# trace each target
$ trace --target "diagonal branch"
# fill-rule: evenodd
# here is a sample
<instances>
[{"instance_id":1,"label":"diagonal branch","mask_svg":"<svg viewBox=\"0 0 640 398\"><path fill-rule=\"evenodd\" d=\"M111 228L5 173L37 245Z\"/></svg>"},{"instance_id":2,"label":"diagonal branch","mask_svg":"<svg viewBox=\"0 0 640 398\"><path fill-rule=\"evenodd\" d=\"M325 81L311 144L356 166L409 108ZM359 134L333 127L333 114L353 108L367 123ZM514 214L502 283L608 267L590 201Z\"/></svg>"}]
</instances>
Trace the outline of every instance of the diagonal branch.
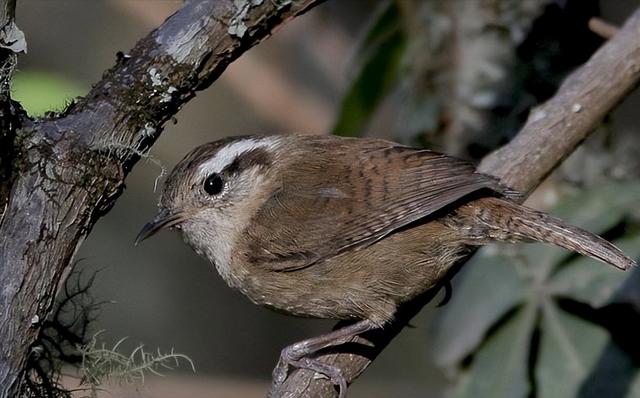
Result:
<instances>
[{"instance_id":1,"label":"diagonal branch","mask_svg":"<svg viewBox=\"0 0 640 398\"><path fill-rule=\"evenodd\" d=\"M39 324L33 320L44 319L51 308L55 293L69 272L74 254L98 218L110 209L122 191L125 177L136 162L161 134L163 124L200 90L210 85L228 65L245 51L269 36L274 29L288 20L303 13L324 0L263 1L247 0L192 0L136 45L128 54L119 54L116 65L109 69L87 95L58 115L36 120L21 116L21 126L10 143L12 176L6 209L0 218L0 384L0 398L15 396L33 343L38 333ZM0 34L0 47L14 46L20 38L3 30ZM15 4L14 0L0 4Z\"/></svg>"},{"instance_id":2,"label":"diagonal branch","mask_svg":"<svg viewBox=\"0 0 640 398\"><path fill-rule=\"evenodd\" d=\"M563 161L598 125L601 120L640 82L640 8L628 20L618 33L595 53L590 60L567 78L554 97L533 111L525 125L514 139L507 145L486 157L478 168L483 172L499 177L503 183L528 194L534 190L552 170ZM351 382L362 373L385 347L438 291L438 286L424 296L400 309L396 321L384 330L354 339L356 343L365 347L364 351L321 355L322 359L341 368L346 378ZM271 397L337 397L337 391L327 380L314 378L314 373L306 370L295 370L278 391L270 391Z\"/></svg>"}]
</instances>

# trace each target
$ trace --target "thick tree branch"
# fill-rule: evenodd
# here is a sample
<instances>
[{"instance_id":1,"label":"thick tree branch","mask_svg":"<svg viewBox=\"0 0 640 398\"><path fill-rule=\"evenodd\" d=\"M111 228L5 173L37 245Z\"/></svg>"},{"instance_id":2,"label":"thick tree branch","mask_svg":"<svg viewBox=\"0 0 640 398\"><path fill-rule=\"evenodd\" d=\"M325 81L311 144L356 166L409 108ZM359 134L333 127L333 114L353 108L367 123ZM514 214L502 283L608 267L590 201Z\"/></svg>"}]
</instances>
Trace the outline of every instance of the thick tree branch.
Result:
<instances>
[{"instance_id":1,"label":"thick tree branch","mask_svg":"<svg viewBox=\"0 0 640 398\"><path fill-rule=\"evenodd\" d=\"M507 145L486 157L479 167L481 171L499 177L505 184L528 194L594 130L605 116L639 83L640 75L640 8L628 20L618 33L595 53L590 60L567 78L554 97L533 111L525 125L514 139ZM353 340L361 346L348 353L321 355L322 359L340 367L350 382L358 377L384 348L436 293L438 287L419 299L401 308L396 322L384 330ZM328 380L314 378L314 373L306 370L295 370L278 391L270 391L271 397L335 397L338 393Z\"/></svg>"},{"instance_id":2,"label":"thick tree branch","mask_svg":"<svg viewBox=\"0 0 640 398\"><path fill-rule=\"evenodd\" d=\"M199 90L211 84L234 59L269 35L275 27L322 2L317 0L276 1L201 0L190 2L137 44L128 54L120 54L116 65L108 70L87 96L59 115L41 120L30 120L23 116L22 127L11 142L13 176L6 211L0 219L0 370L0 398L16 395L31 345L38 334L38 325L31 320L45 318L50 309L57 289L70 269L73 256L97 219L109 209L122 191L125 177L133 165L158 137L165 122ZM17 36L5 36L0 46L11 46Z\"/></svg>"},{"instance_id":3,"label":"thick tree branch","mask_svg":"<svg viewBox=\"0 0 640 398\"><path fill-rule=\"evenodd\" d=\"M10 100L11 79L17 62L17 54L26 51L26 43L23 34L15 23L15 0L0 2L0 221L2 220L9 196L12 176L11 167L13 142L15 137L15 132L19 125L19 121L22 116L21 108Z\"/></svg>"}]
</instances>

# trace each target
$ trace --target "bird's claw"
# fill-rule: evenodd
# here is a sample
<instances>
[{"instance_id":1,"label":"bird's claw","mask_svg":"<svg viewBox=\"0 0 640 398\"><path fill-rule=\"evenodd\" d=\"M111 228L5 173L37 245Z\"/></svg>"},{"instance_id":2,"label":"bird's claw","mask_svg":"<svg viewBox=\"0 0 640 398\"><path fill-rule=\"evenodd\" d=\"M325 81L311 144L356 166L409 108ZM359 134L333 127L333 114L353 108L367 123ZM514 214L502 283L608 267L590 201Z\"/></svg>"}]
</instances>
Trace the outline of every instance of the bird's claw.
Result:
<instances>
[{"instance_id":1,"label":"bird's claw","mask_svg":"<svg viewBox=\"0 0 640 398\"><path fill-rule=\"evenodd\" d=\"M301 358L291 358L291 353L286 349L282 351L278 364L277 364L272 373L273 381L273 385L277 390L284 382L288 378L289 366L301 369L306 369L311 370L329 379L334 385L338 387L339 398L345 398L348 385L346 379L342 373L341 369L337 367L315 359L303 357Z\"/></svg>"},{"instance_id":2,"label":"bird's claw","mask_svg":"<svg viewBox=\"0 0 640 398\"><path fill-rule=\"evenodd\" d=\"M282 354L277 364L272 373L273 383L276 386L280 386L286 379L288 375L289 365L288 361L283 360Z\"/></svg>"}]
</instances>

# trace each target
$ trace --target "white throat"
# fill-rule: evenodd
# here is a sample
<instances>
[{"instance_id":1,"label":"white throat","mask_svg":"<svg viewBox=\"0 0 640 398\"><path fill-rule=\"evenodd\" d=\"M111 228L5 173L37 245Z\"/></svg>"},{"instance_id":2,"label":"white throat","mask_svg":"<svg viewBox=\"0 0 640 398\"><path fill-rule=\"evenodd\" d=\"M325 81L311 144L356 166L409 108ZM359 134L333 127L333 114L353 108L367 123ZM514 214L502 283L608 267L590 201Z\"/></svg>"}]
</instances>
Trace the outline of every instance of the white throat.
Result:
<instances>
[{"instance_id":1,"label":"white throat","mask_svg":"<svg viewBox=\"0 0 640 398\"><path fill-rule=\"evenodd\" d=\"M229 189L229 204L223 208L204 209L202 214L196 217L196 223L184 228L184 239L199 254L215 264L216 269L226 282L232 287L240 287L246 273L244 269L239 269L241 263L234 260L233 254L244 230L249 223L258 206L262 205L264 193L258 187L263 185L265 177L258 167L254 167L242 171L240 178L233 180L232 185ZM276 136L248 138L233 142L219 149L213 157L200 165L197 172L203 179L214 173L219 173L239 156L254 149L263 148L272 151L280 144L280 139ZM198 222L207 223L199 226Z\"/></svg>"}]
</instances>

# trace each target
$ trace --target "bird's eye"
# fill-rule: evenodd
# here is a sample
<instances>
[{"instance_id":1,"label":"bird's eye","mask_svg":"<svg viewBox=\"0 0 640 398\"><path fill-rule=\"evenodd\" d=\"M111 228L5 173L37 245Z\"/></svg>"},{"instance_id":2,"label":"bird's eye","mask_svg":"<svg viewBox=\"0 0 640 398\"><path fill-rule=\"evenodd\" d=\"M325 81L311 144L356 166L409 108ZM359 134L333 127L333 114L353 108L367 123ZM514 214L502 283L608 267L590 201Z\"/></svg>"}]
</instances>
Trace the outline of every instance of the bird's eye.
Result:
<instances>
[{"instance_id":1,"label":"bird's eye","mask_svg":"<svg viewBox=\"0 0 640 398\"><path fill-rule=\"evenodd\" d=\"M212 195L216 195L222 192L223 186L224 184L222 179L219 174L215 173L208 176L204 182L204 189L207 194Z\"/></svg>"}]
</instances>

